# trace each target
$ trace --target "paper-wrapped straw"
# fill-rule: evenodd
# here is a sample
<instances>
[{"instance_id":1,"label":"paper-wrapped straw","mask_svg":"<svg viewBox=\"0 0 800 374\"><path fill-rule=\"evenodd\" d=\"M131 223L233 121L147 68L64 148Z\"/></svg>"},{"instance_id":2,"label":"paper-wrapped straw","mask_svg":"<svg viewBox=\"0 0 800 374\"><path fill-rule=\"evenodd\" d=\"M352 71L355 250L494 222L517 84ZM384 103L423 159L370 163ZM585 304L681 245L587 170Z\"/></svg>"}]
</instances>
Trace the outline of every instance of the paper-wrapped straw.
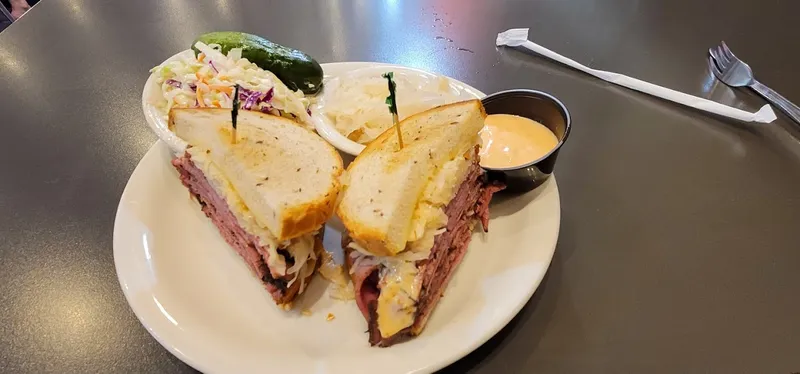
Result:
<instances>
[{"instance_id":1,"label":"paper-wrapped straw","mask_svg":"<svg viewBox=\"0 0 800 374\"><path fill-rule=\"evenodd\" d=\"M772 109L769 105L764 105L758 112L753 113L660 86L634 78L616 73L593 69L579 63L528 40L528 28L511 29L497 35L496 46L521 47L611 83L688 106L696 109L747 122L754 122L769 123L775 120L776 116Z\"/></svg>"}]
</instances>

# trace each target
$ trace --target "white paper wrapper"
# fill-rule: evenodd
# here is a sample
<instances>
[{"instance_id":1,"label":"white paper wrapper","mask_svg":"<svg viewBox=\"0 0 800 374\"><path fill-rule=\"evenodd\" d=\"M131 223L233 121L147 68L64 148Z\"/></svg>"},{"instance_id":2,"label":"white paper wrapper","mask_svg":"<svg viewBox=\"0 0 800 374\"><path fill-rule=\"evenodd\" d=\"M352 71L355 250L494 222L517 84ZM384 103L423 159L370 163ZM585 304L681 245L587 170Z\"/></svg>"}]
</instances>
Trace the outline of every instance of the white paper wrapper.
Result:
<instances>
[{"instance_id":1,"label":"white paper wrapper","mask_svg":"<svg viewBox=\"0 0 800 374\"><path fill-rule=\"evenodd\" d=\"M529 50L606 81L625 87L711 113L748 122L754 122L769 123L775 120L776 116L772 109L769 105L764 105L759 111L752 113L702 98L690 95L620 74L601 70L592 69L576 62L528 40L528 28L511 29L497 35L496 46L522 47Z\"/></svg>"}]
</instances>

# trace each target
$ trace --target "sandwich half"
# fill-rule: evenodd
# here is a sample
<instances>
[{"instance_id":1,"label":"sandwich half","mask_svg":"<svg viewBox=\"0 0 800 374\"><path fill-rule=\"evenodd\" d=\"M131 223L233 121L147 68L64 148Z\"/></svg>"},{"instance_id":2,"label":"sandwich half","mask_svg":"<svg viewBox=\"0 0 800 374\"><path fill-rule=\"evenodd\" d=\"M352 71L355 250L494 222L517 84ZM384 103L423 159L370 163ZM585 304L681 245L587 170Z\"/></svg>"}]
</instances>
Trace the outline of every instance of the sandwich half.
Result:
<instances>
[{"instance_id":1,"label":"sandwich half","mask_svg":"<svg viewBox=\"0 0 800 374\"><path fill-rule=\"evenodd\" d=\"M480 131L484 125L485 111L478 99L438 107L409 117L399 123L405 146L400 150L395 126L388 130L367 146L348 168L337 213L347 230L342 240L358 306L367 321L370 344L385 347L420 334L467 249L475 222L480 220L485 230L488 225L488 205L493 193L503 187L489 182L479 164Z\"/></svg>"},{"instance_id":2,"label":"sandwich half","mask_svg":"<svg viewBox=\"0 0 800 374\"><path fill-rule=\"evenodd\" d=\"M176 109L169 111L169 128L189 144L185 153L172 161L180 176L182 182L196 199L205 215L212 221L228 244L239 254L278 304L286 307L290 306L295 297L303 292L321 261L323 225L332 214L340 187L339 178L343 168L341 158L336 150L318 136L289 119L251 111L240 111L238 115L236 141L233 140L230 109Z\"/></svg>"}]
</instances>

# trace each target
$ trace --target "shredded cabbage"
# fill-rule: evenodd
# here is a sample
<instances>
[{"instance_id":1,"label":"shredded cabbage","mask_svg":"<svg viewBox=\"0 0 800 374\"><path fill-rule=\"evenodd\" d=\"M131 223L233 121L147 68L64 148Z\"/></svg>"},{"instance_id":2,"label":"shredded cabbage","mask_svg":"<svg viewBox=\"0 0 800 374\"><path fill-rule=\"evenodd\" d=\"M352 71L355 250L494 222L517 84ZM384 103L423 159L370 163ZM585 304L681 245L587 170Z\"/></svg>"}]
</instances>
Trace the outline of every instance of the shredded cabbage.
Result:
<instances>
[{"instance_id":1,"label":"shredded cabbage","mask_svg":"<svg viewBox=\"0 0 800 374\"><path fill-rule=\"evenodd\" d=\"M322 114L326 116L340 133L352 140L362 144L367 144L376 138L393 124L392 116L387 109L385 102L388 92L386 80L380 76L384 72L369 68L363 72L355 71L348 75L332 80L326 84L324 96L318 101ZM450 86L449 78L421 76L404 72L395 72L394 77L396 88L398 115L401 120L411 115L444 104L459 101L458 92Z\"/></svg>"},{"instance_id":2,"label":"shredded cabbage","mask_svg":"<svg viewBox=\"0 0 800 374\"><path fill-rule=\"evenodd\" d=\"M380 264L377 257L365 251L362 247L358 245L354 242L352 242L347 246L355 251L350 252L350 256L353 260L353 263L349 270L349 273L352 274L359 268L363 266L366 267Z\"/></svg>"},{"instance_id":3,"label":"shredded cabbage","mask_svg":"<svg viewBox=\"0 0 800 374\"><path fill-rule=\"evenodd\" d=\"M291 287L295 281L299 278L301 282L300 292L304 291L305 282L305 278L313 272L316 264L317 256L314 250L315 246L315 234L308 234L292 240L287 249L294 259L294 264L286 270L286 275L294 274L294 277L288 282L287 287Z\"/></svg>"},{"instance_id":4,"label":"shredded cabbage","mask_svg":"<svg viewBox=\"0 0 800 374\"><path fill-rule=\"evenodd\" d=\"M165 117L172 107L207 107L230 108L233 104L233 86L239 83L241 108L290 118L312 129L313 125L308 110L309 102L300 90L292 91L287 87L272 73L262 69L241 56L241 49L237 48L231 49L227 55L222 54L220 45L198 42L194 45L200 52L197 57L190 50L179 55L174 59L151 69L159 86L164 100L157 103L158 108Z\"/></svg>"},{"instance_id":5,"label":"shredded cabbage","mask_svg":"<svg viewBox=\"0 0 800 374\"><path fill-rule=\"evenodd\" d=\"M428 259L436 236L447 231L445 228L427 230L421 239L417 241L409 243L405 250L393 256L376 256L354 242L351 242L347 247L356 250L350 253L354 260L352 268L350 270L350 275L354 272L356 268L363 266L369 266L378 264L388 266L399 266L400 263L414 263L418 261Z\"/></svg>"}]
</instances>

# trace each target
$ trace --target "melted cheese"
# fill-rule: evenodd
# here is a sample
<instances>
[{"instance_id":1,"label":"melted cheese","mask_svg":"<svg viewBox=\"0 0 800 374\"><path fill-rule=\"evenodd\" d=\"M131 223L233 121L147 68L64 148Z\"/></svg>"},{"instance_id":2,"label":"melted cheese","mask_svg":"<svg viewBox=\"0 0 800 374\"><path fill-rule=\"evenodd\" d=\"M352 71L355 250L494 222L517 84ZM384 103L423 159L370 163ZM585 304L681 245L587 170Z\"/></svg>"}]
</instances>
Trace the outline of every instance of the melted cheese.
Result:
<instances>
[{"instance_id":1,"label":"melted cheese","mask_svg":"<svg viewBox=\"0 0 800 374\"><path fill-rule=\"evenodd\" d=\"M414 263L400 260L388 264L384 262L379 286L381 291L377 302L377 313L378 327L382 337L387 338L412 325L416 315L416 306L421 288L421 277L418 269Z\"/></svg>"},{"instance_id":2,"label":"melted cheese","mask_svg":"<svg viewBox=\"0 0 800 374\"><path fill-rule=\"evenodd\" d=\"M445 226L447 222L447 218L444 212L444 208L452 199L460 186L461 182L465 177L471 163L471 159L460 156L441 166L439 172L434 175L432 179L425 188L413 215L408 241L413 242L422 238L425 234L426 230L437 230Z\"/></svg>"},{"instance_id":3,"label":"melted cheese","mask_svg":"<svg viewBox=\"0 0 800 374\"><path fill-rule=\"evenodd\" d=\"M368 253L360 246L352 242L347 246L355 250L349 254L354 260L350 270L351 274L359 267L377 265L381 266L380 279L378 286L380 290L376 310L378 328L383 338L392 336L403 329L412 325L416 317L416 305L421 291L422 283L420 271L417 267L415 262L399 256L392 257L374 256Z\"/></svg>"},{"instance_id":4,"label":"melted cheese","mask_svg":"<svg viewBox=\"0 0 800 374\"><path fill-rule=\"evenodd\" d=\"M286 242L279 243L273 234L265 227L259 224L256 218L248 208L218 166L213 163L205 150L193 147L188 150L191 155L192 162L202 171L214 190L225 200L229 208L239 224L244 230L258 237L261 245L265 247L269 255L267 262L268 267L281 275L296 274L289 285L299 278L304 279L315 267L314 238L315 233L310 233ZM295 265L288 269L284 257L278 254L277 249L281 246L285 247L295 260Z\"/></svg>"}]
</instances>

